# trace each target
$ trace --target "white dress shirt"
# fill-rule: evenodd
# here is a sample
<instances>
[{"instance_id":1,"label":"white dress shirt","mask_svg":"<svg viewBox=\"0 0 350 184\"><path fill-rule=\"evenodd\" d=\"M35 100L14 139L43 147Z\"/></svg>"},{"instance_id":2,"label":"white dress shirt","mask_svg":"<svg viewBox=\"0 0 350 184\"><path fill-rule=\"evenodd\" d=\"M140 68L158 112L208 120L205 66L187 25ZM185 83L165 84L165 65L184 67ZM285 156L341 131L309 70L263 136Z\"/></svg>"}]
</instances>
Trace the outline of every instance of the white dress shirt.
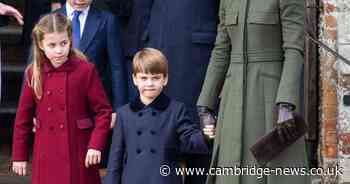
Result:
<instances>
[{"instance_id":1,"label":"white dress shirt","mask_svg":"<svg viewBox=\"0 0 350 184\"><path fill-rule=\"evenodd\" d=\"M79 17L80 25L80 38L82 37L84 28L85 26L86 21L90 7L89 5L87 8L83 10ZM73 9L73 7L68 3L66 3L66 11L68 18L72 21L74 14L75 9Z\"/></svg>"}]
</instances>

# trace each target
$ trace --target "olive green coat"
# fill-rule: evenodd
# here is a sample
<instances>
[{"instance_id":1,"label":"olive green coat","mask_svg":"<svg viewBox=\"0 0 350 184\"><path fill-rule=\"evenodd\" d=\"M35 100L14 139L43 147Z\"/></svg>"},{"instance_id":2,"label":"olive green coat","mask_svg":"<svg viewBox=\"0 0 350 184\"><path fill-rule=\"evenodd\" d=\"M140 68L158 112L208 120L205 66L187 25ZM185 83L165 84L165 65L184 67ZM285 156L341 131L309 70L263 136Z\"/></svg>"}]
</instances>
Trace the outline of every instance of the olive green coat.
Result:
<instances>
[{"instance_id":1,"label":"olive green coat","mask_svg":"<svg viewBox=\"0 0 350 184\"><path fill-rule=\"evenodd\" d=\"M205 81L197 104L211 108L215 108L215 100L220 94L221 98L216 136L211 167L227 167L253 165L257 163L248 149L261 137L273 128L272 115L273 106L279 102L285 102L292 103L298 108L300 85L304 48L304 0L221 0L220 7L218 31L214 50L212 51L211 60L207 70ZM253 184L257 183L270 184L301 184L306 183L307 178L302 176L269 176L258 180L256 176L208 176L207 184ZM304 151L304 139L301 138L270 163L270 167L307 167Z\"/></svg>"}]
</instances>

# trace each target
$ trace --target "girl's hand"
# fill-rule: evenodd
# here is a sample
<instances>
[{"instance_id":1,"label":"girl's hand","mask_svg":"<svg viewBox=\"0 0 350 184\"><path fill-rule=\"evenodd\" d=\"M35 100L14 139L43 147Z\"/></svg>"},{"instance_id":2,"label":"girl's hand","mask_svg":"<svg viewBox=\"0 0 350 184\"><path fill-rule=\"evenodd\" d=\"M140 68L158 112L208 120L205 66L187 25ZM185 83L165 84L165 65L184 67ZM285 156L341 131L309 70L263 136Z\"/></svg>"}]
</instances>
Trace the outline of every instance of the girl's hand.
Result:
<instances>
[{"instance_id":1,"label":"girl's hand","mask_svg":"<svg viewBox=\"0 0 350 184\"><path fill-rule=\"evenodd\" d=\"M204 135L205 135L211 139L215 138L215 126L213 125L205 125L203 129L203 131Z\"/></svg>"},{"instance_id":2,"label":"girl's hand","mask_svg":"<svg viewBox=\"0 0 350 184\"><path fill-rule=\"evenodd\" d=\"M116 121L117 114L115 112L111 114L111 119L110 128L113 129L115 125Z\"/></svg>"},{"instance_id":3,"label":"girl's hand","mask_svg":"<svg viewBox=\"0 0 350 184\"><path fill-rule=\"evenodd\" d=\"M12 165L12 168L13 172L20 176L25 176L27 173L27 161L14 161Z\"/></svg>"},{"instance_id":4,"label":"girl's hand","mask_svg":"<svg viewBox=\"0 0 350 184\"><path fill-rule=\"evenodd\" d=\"M85 162L85 167L88 168L90 166L97 164L99 164L101 160L101 151L93 149L89 149L87 152Z\"/></svg>"}]
</instances>

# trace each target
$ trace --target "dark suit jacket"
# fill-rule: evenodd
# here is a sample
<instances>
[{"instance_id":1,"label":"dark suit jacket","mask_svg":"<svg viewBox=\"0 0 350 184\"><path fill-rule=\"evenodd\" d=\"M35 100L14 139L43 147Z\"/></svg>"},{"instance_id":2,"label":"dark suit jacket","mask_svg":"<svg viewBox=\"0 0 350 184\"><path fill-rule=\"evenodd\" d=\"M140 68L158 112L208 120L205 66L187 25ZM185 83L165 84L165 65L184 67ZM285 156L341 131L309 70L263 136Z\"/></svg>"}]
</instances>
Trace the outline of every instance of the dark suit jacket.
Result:
<instances>
[{"instance_id":1,"label":"dark suit jacket","mask_svg":"<svg viewBox=\"0 0 350 184\"><path fill-rule=\"evenodd\" d=\"M170 99L162 93L149 106L144 106L138 98L129 104L118 109L118 120L113 132L113 140L108 165L108 173L105 179L105 184L138 184L142 183L149 184L182 184L182 177L175 174L175 168L180 168L181 155L185 152L208 153L208 147L201 131L197 125L191 121L185 108L184 104ZM169 176L162 176L159 172L161 165L166 165L170 168L171 172Z\"/></svg>"},{"instance_id":2,"label":"dark suit jacket","mask_svg":"<svg viewBox=\"0 0 350 184\"><path fill-rule=\"evenodd\" d=\"M145 46L145 42L144 39L146 35L145 32L149 19L153 0L105 0L111 11L120 18L121 24L122 30L121 28L122 36L122 42L124 53L127 57L132 58L136 52Z\"/></svg>"},{"instance_id":3,"label":"dark suit jacket","mask_svg":"<svg viewBox=\"0 0 350 184\"><path fill-rule=\"evenodd\" d=\"M124 62L121 51L120 39L119 24L117 17L108 12L99 10L91 6L88 14L80 43L79 48L96 66L108 95L112 103L114 109L126 103L127 101L127 91ZM66 9L65 6L57 11L66 15Z\"/></svg>"}]
</instances>

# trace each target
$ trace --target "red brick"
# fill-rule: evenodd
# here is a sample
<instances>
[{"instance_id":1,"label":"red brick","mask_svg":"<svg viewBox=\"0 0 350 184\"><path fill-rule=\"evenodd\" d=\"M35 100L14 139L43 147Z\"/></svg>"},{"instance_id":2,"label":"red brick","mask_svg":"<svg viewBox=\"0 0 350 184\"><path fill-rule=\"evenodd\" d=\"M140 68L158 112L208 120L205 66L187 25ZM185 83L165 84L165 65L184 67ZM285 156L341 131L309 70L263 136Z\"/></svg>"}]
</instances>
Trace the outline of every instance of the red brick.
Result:
<instances>
[{"instance_id":1,"label":"red brick","mask_svg":"<svg viewBox=\"0 0 350 184\"><path fill-rule=\"evenodd\" d=\"M330 145L332 146L327 145L326 147L325 145L324 156L327 158L336 158L337 156L337 146L335 145Z\"/></svg>"},{"instance_id":2,"label":"red brick","mask_svg":"<svg viewBox=\"0 0 350 184\"><path fill-rule=\"evenodd\" d=\"M326 25L326 27L330 27L332 28L336 27L337 23L336 17L335 17L331 15L325 15L324 17L324 21Z\"/></svg>"}]
</instances>

